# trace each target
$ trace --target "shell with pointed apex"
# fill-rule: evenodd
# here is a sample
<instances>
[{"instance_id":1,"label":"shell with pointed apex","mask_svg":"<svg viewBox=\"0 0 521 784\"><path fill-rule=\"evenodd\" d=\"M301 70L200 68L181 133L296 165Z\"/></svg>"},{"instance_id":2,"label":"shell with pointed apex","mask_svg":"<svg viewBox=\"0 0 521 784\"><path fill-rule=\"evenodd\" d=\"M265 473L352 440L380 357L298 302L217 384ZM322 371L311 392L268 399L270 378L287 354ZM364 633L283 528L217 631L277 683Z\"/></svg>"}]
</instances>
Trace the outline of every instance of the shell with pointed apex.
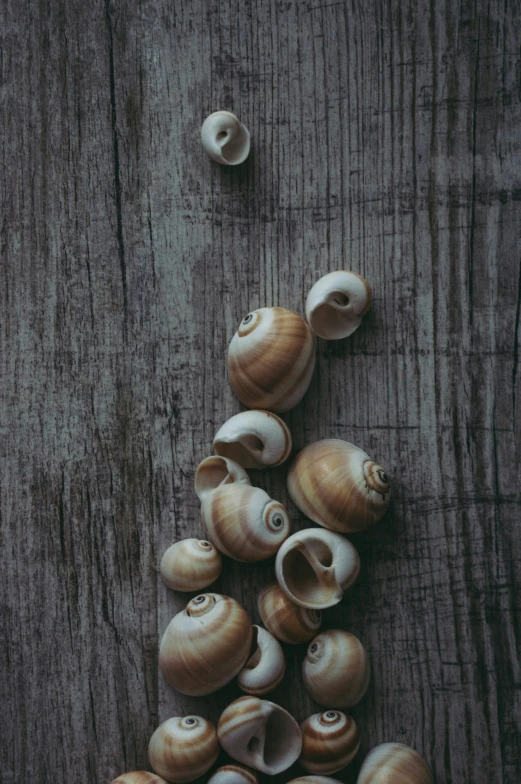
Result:
<instances>
[{"instance_id":1,"label":"shell with pointed apex","mask_svg":"<svg viewBox=\"0 0 521 784\"><path fill-rule=\"evenodd\" d=\"M162 638L159 654L159 666L167 682L182 694L193 696L206 695L216 691L234 678L242 668L250 653L252 638L252 624L247 614L240 604L230 597L206 592L189 601L186 608L172 619Z\"/></svg>"},{"instance_id":2,"label":"shell with pointed apex","mask_svg":"<svg viewBox=\"0 0 521 784\"><path fill-rule=\"evenodd\" d=\"M236 560L244 562L260 561L275 555L280 546L290 533L290 523L288 513L283 505L271 499L267 493L259 488L243 485L233 484L219 487L203 498L201 509L202 521L208 537L221 552Z\"/></svg>"},{"instance_id":3,"label":"shell with pointed apex","mask_svg":"<svg viewBox=\"0 0 521 784\"><path fill-rule=\"evenodd\" d=\"M304 775L291 780L288 784L342 784L337 779L329 777L324 776L312 775Z\"/></svg>"},{"instance_id":4,"label":"shell with pointed apex","mask_svg":"<svg viewBox=\"0 0 521 784\"><path fill-rule=\"evenodd\" d=\"M121 775L112 781L111 784L169 784L163 779L153 773L145 771L135 771L133 772L129 772Z\"/></svg>"},{"instance_id":5,"label":"shell with pointed apex","mask_svg":"<svg viewBox=\"0 0 521 784\"><path fill-rule=\"evenodd\" d=\"M155 731L150 740L148 750L149 761L153 771L173 784L182 784L193 780L206 773L215 762L219 753L219 748L216 729L211 722L199 716L192 715L184 717L173 717L162 723Z\"/></svg>"},{"instance_id":6,"label":"shell with pointed apex","mask_svg":"<svg viewBox=\"0 0 521 784\"><path fill-rule=\"evenodd\" d=\"M168 548L163 555L160 566L160 571L162 579L169 588L184 592L201 590L215 581L220 575L222 568L222 557L216 548L208 541L189 538L175 543Z\"/></svg>"},{"instance_id":7,"label":"shell with pointed apex","mask_svg":"<svg viewBox=\"0 0 521 784\"><path fill-rule=\"evenodd\" d=\"M302 743L300 728L292 716L282 708L274 703L251 696L246 696L233 701L224 711L219 721L217 730L220 744L231 757L253 768L269 775L275 775L289 768L300 755Z\"/></svg>"},{"instance_id":8,"label":"shell with pointed apex","mask_svg":"<svg viewBox=\"0 0 521 784\"><path fill-rule=\"evenodd\" d=\"M357 552L352 544L342 536L326 529L310 528L293 534L283 544L277 553L276 562L276 575L280 586L292 601L304 607L316 609L324 609L336 605L343 597L344 592L356 581L360 568L360 560Z\"/></svg>"},{"instance_id":9,"label":"shell with pointed apex","mask_svg":"<svg viewBox=\"0 0 521 784\"><path fill-rule=\"evenodd\" d=\"M237 165L245 161L249 154L251 142L249 131L233 113L226 111L216 111L207 117L201 128L201 140L206 153L216 162L227 165Z\"/></svg>"},{"instance_id":10,"label":"shell with pointed apex","mask_svg":"<svg viewBox=\"0 0 521 784\"><path fill-rule=\"evenodd\" d=\"M208 784L258 784L258 776L254 771L238 765L229 764L219 768L208 780Z\"/></svg>"},{"instance_id":11,"label":"shell with pointed apex","mask_svg":"<svg viewBox=\"0 0 521 784\"><path fill-rule=\"evenodd\" d=\"M251 484L249 477L244 468L232 460L223 456L215 455L206 458L200 463L197 469L195 477L195 491L200 501L215 489L220 486L234 484L238 484L250 486Z\"/></svg>"},{"instance_id":12,"label":"shell with pointed apex","mask_svg":"<svg viewBox=\"0 0 521 784\"><path fill-rule=\"evenodd\" d=\"M408 746L398 743L385 743L374 748L365 759L357 780L357 784L434 784L434 779L428 764L421 755Z\"/></svg>"},{"instance_id":13,"label":"shell with pointed apex","mask_svg":"<svg viewBox=\"0 0 521 784\"><path fill-rule=\"evenodd\" d=\"M328 340L333 340L345 338L352 334L360 325L362 318L369 309L372 303L372 289L368 282L361 276L355 273L343 270L329 273L318 280L309 291L305 308L307 320L312 329L318 336Z\"/></svg>"},{"instance_id":14,"label":"shell with pointed apex","mask_svg":"<svg viewBox=\"0 0 521 784\"><path fill-rule=\"evenodd\" d=\"M377 522L384 514L390 502L390 488L388 478L384 470L361 449L346 441L335 439L328 439L309 444L298 454L289 471L287 483L290 496L299 509L312 520L326 528L344 533L362 531Z\"/></svg>"},{"instance_id":15,"label":"shell with pointed apex","mask_svg":"<svg viewBox=\"0 0 521 784\"><path fill-rule=\"evenodd\" d=\"M230 383L236 395L248 408L270 410L278 413L290 410L300 402L310 383L315 363L315 345L313 336L307 324L298 314L280 307L267 307L250 312L242 321L230 344L228 352L228 369Z\"/></svg>"},{"instance_id":16,"label":"shell with pointed apex","mask_svg":"<svg viewBox=\"0 0 521 784\"><path fill-rule=\"evenodd\" d=\"M289 457L292 447L292 440L290 432L286 424L277 416L271 412L260 410L248 410L240 413L230 418L218 431L213 442L214 453L230 458L245 468L260 468L280 465Z\"/></svg>"},{"instance_id":17,"label":"shell with pointed apex","mask_svg":"<svg viewBox=\"0 0 521 784\"><path fill-rule=\"evenodd\" d=\"M280 641L291 644L298 644L309 641L318 633L322 620L321 612L297 605L289 599L277 583L272 583L264 588L261 592L258 599L258 608L263 622L270 633Z\"/></svg>"},{"instance_id":18,"label":"shell with pointed apex","mask_svg":"<svg viewBox=\"0 0 521 784\"><path fill-rule=\"evenodd\" d=\"M274 636L261 627L253 625L253 638L251 654L244 667L238 674L238 684L242 691L255 696L263 695L273 690L283 679L285 672L285 659L281 646Z\"/></svg>"},{"instance_id":19,"label":"shell with pointed apex","mask_svg":"<svg viewBox=\"0 0 521 784\"><path fill-rule=\"evenodd\" d=\"M368 687L370 672L368 656L360 640L352 633L342 630L328 630L317 635L308 647L306 658L303 663L303 680L308 693L319 704L334 708L348 708L356 704L364 695Z\"/></svg>"},{"instance_id":20,"label":"shell with pointed apex","mask_svg":"<svg viewBox=\"0 0 521 784\"><path fill-rule=\"evenodd\" d=\"M337 772L350 763L357 753L360 743L359 732L355 721L343 712L330 710L321 714L314 714L301 724L303 746L299 762L304 769L313 774L328 774Z\"/></svg>"}]
</instances>

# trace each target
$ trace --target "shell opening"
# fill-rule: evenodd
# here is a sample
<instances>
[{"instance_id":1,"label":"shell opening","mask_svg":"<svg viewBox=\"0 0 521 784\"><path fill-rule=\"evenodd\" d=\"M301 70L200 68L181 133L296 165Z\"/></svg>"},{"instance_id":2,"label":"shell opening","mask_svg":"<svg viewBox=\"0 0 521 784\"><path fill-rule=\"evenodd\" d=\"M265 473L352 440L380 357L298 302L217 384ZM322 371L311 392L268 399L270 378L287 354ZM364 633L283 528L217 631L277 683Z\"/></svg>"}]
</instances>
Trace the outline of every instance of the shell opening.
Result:
<instances>
[{"instance_id":1,"label":"shell opening","mask_svg":"<svg viewBox=\"0 0 521 784\"><path fill-rule=\"evenodd\" d=\"M248 659L245 665L245 669L251 670L255 668L260 662L262 656L262 652L258 644L258 627L254 625L252 628L253 629L252 638L252 642Z\"/></svg>"},{"instance_id":2,"label":"shell opening","mask_svg":"<svg viewBox=\"0 0 521 784\"><path fill-rule=\"evenodd\" d=\"M349 297L344 293L339 291L335 291L332 295L333 301L340 307L346 307L349 303Z\"/></svg>"},{"instance_id":3,"label":"shell opening","mask_svg":"<svg viewBox=\"0 0 521 784\"><path fill-rule=\"evenodd\" d=\"M282 572L288 590L295 598L308 604L320 606L331 598L332 593L337 594L338 588L329 570L333 561L333 556L329 546L316 547L313 560L318 568L322 567L323 573L318 575L306 549L307 548L296 548L288 551L282 563Z\"/></svg>"},{"instance_id":4,"label":"shell opening","mask_svg":"<svg viewBox=\"0 0 521 784\"><path fill-rule=\"evenodd\" d=\"M229 484L233 484L236 480L229 470L226 461L222 456L218 455L207 458L204 462L204 466L197 471L196 478L196 491L200 499L205 494L213 490L222 485Z\"/></svg>"},{"instance_id":5,"label":"shell opening","mask_svg":"<svg viewBox=\"0 0 521 784\"><path fill-rule=\"evenodd\" d=\"M264 751L264 760L267 766L272 767L278 766L288 753L288 747L292 745L291 741L295 733L293 722L286 714L275 710L269 717L266 725Z\"/></svg>"},{"instance_id":6,"label":"shell opening","mask_svg":"<svg viewBox=\"0 0 521 784\"><path fill-rule=\"evenodd\" d=\"M228 132L225 130L221 130L223 131L218 132L216 139L220 141L224 139L228 136Z\"/></svg>"},{"instance_id":7,"label":"shell opening","mask_svg":"<svg viewBox=\"0 0 521 784\"><path fill-rule=\"evenodd\" d=\"M247 745L248 752L255 753L259 750L260 744L260 739L255 736L253 736L249 741Z\"/></svg>"},{"instance_id":8,"label":"shell opening","mask_svg":"<svg viewBox=\"0 0 521 784\"><path fill-rule=\"evenodd\" d=\"M246 466L251 465L252 456L260 455L264 448L264 443L258 436L252 434L244 436L240 441L225 442L217 441L214 445L214 449L217 454L232 460L242 466Z\"/></svg>"}]
</instances>

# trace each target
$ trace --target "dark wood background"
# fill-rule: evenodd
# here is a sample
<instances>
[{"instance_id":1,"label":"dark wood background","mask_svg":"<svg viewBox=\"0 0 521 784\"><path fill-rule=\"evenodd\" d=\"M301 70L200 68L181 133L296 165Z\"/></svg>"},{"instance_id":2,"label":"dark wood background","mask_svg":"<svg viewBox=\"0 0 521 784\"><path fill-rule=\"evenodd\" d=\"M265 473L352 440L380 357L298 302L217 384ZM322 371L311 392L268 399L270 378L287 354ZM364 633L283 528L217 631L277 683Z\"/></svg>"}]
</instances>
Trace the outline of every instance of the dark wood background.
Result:
<instances>
[{"instance_id":1,"label":"dark wood background","mask_svg":"<svg viewBox=\"0 0 521 784\"><path fill-rule=\"evenodd\" d=\"M119 772L147 766L146 743L160 720L190 710L216 719L224 705L238 694L234 685L207 699L179 697L157 673L158 641L173 613L187 602L166 589L157 575L160 556L173 540L202 532L192 478L219 425L240 408L226 380L225 350L241 318L252 308L276 304L303 312L306 293L320 274L342 267L359 271L374 285L374 307L352 339L334 343L318 342L318 367L305 401L286 416L297 448L321 437L343 437L365 448L392 476L395 502L381 525L353 539L362 557L361 579L349 599L326 615L326 627L342 624L360 635L370 654L374 674L367 696L353 711L362 735L361 752L340 778L353 783L365 753L378 742L401 741L416 747L432 764L438 784L518 784L521 778L520 533L519 368L521 184L521 5L514 0L344 0L326 3L303 0L4 0L1 7L0 388L2 643L0 777L2 784L107 784ZM253 153L240 168L222 168L204 156L198 135L205 115L219 108L234 110L252 131ZM256 593L273 575L272 563L249 567L228 561L217 589L241 600L257 620ZM315 710L299 682L305 647L288 649L289 677L273 696L301 720ZM254 481L287 504L296 527L306 524L287 497L283 470L253 474Z\"/></svg>"}]
</instances>

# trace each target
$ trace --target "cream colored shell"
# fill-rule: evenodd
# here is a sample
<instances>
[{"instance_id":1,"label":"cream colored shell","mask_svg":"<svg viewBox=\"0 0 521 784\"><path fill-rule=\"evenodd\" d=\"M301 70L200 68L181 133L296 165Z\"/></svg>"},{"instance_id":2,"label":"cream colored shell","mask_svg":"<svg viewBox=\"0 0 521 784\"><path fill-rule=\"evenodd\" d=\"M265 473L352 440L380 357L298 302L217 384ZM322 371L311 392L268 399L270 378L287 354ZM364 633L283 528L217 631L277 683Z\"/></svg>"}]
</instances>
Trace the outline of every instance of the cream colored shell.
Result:
<instances>
[{"instance_id":1,"label":"cream colored shell","mask_svg":"<svg viewBox=\"0 0 521 784\"><path fill-rule=\"evenodd\" d=\"M372 304L372 289L368 282L361 276L355 273L341 270L329 273L318 280L311 289L307 297L305 309L307 320L313 331L320 337L330 340L346 338L354 332L360 324L363 317Z\"/></svg>"},{"instance_id":2,"label":"cream colored shell","mask_svg":"<svg viewBox=\"0 0 521 784\"><path fill-rule=\"evenodd\" d=\"M187 716L170 718L161 724L153 734L149 742L148 753L150 764L155 773L174 784L180 784L194 780L208 771L216 761L219 753L219 748L216 729L209 721L199 716Z\"/></svg>"},{"instance_id":3,"label":"cream colored shell","mask_svg":"<svg viewBox=\"0 0 521 784\"><path fill-rule=\"evenodd\" d=\"M348 708L356 704L364 695L368 687L370 672L368 656L360 640L352 633L342 630L329 630L321 633L314 638L308 647L306 658L303 663L303 676L304 684L309 694L318 704L333 708Z\"/></svg>"},{"instance_id":4,"label":"cream colored shell","mask_svg":"<svg viewBox=\"0 0 521 784\"><path fill-rule=\"evenodd\" d=\"M259 488L237 484L220 486L203 498L201 509L202 521L208 537L221 552L236 560L244 562L260 561L275 555L280 546L290 533L290 523L288 513L283 505L271 499L267 493Z\"/></svg>"},{"instance_id":5,"label":"cream colored shell","mask_svg":"<svg viewBox=\"0 0 521 784\"><path fill-rule=\"evenodd\" d=\"M219 768L209 779L207 784L258 784L258 777L255 771L249 769L238 765L229 764Z\"/></svg>"},{"instance_id":6,"label":"cream colored shell","mask_svg":"<svg viewBox=\"0 0 521 784\"><path fill-rule=\"evenodd\" d=\"M330 710L321 714L314 714L301 724L301 728L303 745L299 763L307 772L314 774L328 774L337 772L350 763L357 753L360 743L359 732L355 721L344 713L340 711Z\"/></svg>"},{"instance_id":7,"label":"cream colored shell","mask_svg":"<svg viewBox=\"0 0 521 784\"><path fill-rule=\"evenodd\" d=\"M200 501L217 487L234 483L246 485L251 485L248 475L242 466L239 465L232 460L222 456L216 455L205 458L199 465L195 477L195 491Z\"/></svg>"},{"instance_id":8,"label":"cream colored shell","mask_svg":"<svg viewBox=\"0 0 521 784\"><path fill-rule=\"evenodd\" d=\"M313 775L305 775L291 780L288 784L342 784L337 779L329 777Z\"/></svg>"},{"instance_id":9,"label":"cream colored shell","mask_svg":"<svg viewBox=\"0 0 521 784\"><path fill-rule=\"evenodd\" d=\"M411 748L399 743L387 743L375 747L366 758L360 771L356 784L434 784L434 779L431 771L425 759Z\"/></svg>"},{"instance_id":10,"label":"cream colored shell","mask_svg":"<svg viewBox=\"0 0 521 784\"><path fill-rule=\"evenodd\" d=\"M260 468L280 465L289 457L292 447L292 440L290 432L286 424L275 414L267 411L259 410L252 410L242 412L230 418L218 431L213 442L213 446L215 453L230 458L245 468Z\"/></svg>"},{"instance_id":11,"label":"cream colored shell","mask_svg":"<svg viewBox=\"0 0 521 784\"><path fill-rule=\"evenodd\" d=\"M177 614L171 621L162 638L159 654L159 666L167 682L182 694L197 696L206 695L217 690L233 679L244 665L250 653L252 638L252 624L247 614L240 604L231 598L217 594L205 593L191 600L184 611Z\"/></svg>"},{"instance_id":12,"label":"cream colored shell","mask_svg":"<svg viewBox=\"0 0 521 784\"><path fill-rule=\"evenodd\" d=\"M264 624L270 633L280 641L291 644L299 644L309 641L318 631L322 622L321 612L297 605L289 599L277 583L272 583L264 588L261 592L258 599L258 609Z\"/></svg>"},{"instance_id":13,"label":"cream colored shell","mask_svg":"<svg viewBox=\"0 0 521 784\"><path fill-rule=\"evenodd\" d=\"M331 530L348 533L364 530L382 518L390 502L390 488L388 478L383 468L377 464L361 449L348 442L336 439L328 439L309 444L298 454L289 471L287 483L290 496L299 509L313 521Z\"/></svg>"},{"instance_id":14,"label":"cream colored shell","mask_svg":"<svg viewBox=\"0 0 521 784\"><path fill-rule=\"evenodd\" d=\"M315 363L315 345L313 336L307 324L298 314L280 307L267 307L250 312L242 321L230 344L228 354L228 366L229 380L236 395L248 408L270 410L278 413L290 410L300 402L310 383Z\"/></svg>"},{"instance_id":15,"label":"cream colored shell","mask_svg":"<svg viewBox=\"0 0 521 784\"><path fill-rule=\"evenodd\" d=\"M316 609L323 609L334 606L343 598L344 591L351 587L358 577L360 566L360 559L354 547L347 539L329 530L314 528L310 528L298 532L289 537L282 545L277 554L276 561L276 575L280 586L290 599L301 606Z\"/></svg>"},{"instance_id":16,"label":"cream colored shell","mask_svg":"<svg viewBox=\"0 0 521 784\"><path fill-rule=\"evenodd\" d=\"M218 724L218 736L221 746L232 758L268 775L275 775L289 768L299 757L302 745L301 734L298 724L288 712L274 703L251 696L240 698L229 705L222 714Z\"/></svg>"},{"instance_id":17,"label":"cream colored shell","mask_svg":"<svg viewBox=\"0 0 521 784\"><path fill-rule=\"evenodd\" d=\"M279 643L271 633L259 626L253 625L253 638L251 654L244 667L238 674L238 684L242 691L255 696L263 695L273 690L283 679L285 672L285 660L283 651Z\"/></svg>"},{"instance_id":18,"label":"cream colored shell","mask_svg":"<svg viewBox=\"0 0 521 784\"><path fill-rule=\"evenodd\" d=\"M166 550L161 560L160 569L161 576L166 585L171 589L185 592L201 590L212 583L219 577L222 567L222 558L218 550L208 541L191 538L174 543Z\"/></svg>"},{"instance_id":19,"label":"cream colored shell","mask_svg":"<svg viewBox=\"0 0 521 784\"><path fill-rule=\"evenodd\" d=\"M227 165L237 165L245 161L249 154L251 141L249 131L233 113L226 111L217 111L208 116L201 127L201 141L206 152L216 162Z\"/></svg>"},{"instance_id":20,"label":"cream colored shell","mask_svg":"<svg viewBox=\"0 0 521 784\"><path fill-rule=\"evenodd\" d=\"M169 784L163 779L153 773L145 771L135 771L122 774L111 782L111 784Z\"/></svg>"}]
</instances>

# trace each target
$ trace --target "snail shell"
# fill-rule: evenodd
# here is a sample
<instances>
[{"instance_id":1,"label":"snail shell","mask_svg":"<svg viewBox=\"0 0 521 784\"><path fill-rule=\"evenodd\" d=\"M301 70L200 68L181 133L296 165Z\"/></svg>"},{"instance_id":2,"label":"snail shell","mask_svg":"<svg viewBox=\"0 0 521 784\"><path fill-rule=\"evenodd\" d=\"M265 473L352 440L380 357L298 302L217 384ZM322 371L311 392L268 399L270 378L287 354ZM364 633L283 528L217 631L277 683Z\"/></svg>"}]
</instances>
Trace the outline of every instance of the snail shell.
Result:
<instances>
[{"instance_id":1,"label":"snail shell","mask_svg":"<svg viewBox=\"0 0 521 784\"><path fill-rule=\"evenodd\" d=\"M312 775L304 775L291 780L288 784L342 784L337 779L329 777L324 776Z\"/></svg>"},{"instance_id":2,"label":"snail shell","mask_svg":"<svg viewBox=\"0 0 521 784\"><path fill-rule=\"evenodd\" d=\"M230 764L221 767L212 775L208 781L208 784L258 784L258 776L253 770L237 765Z\"/></svg>"},{"instance_id":3,"label":"snail shell","mask_svg":"<svg viewBox=\"0 0 521 784\"><path fill-rule=\"evenodd\" d=\"M312 334L307 324L298 314L280 307L267 307L250 312L242 321L230 344L228 354L228 368L230 383L236 395L250 409L264 409L280 413L293 408L302 398L310 384L315 362L315 346Z\"/></svg>"},{"instance_id":4,"label":"snail shell","mask_svg":"<svg viewBox=\"0 0 521 784\"><path fill-rule=\"evenodd\" d=\"M245 696L234 701L225 709L218 723L218 738L223 749L233 758L268 775L275 775L289 768L299 757L302 744L300 728L292 716L282 708L274 703L251 696Z\"/></svg>"},{"instance_id":5,"label":"snail shell","mask_svg":"<svg viewBox=\"0 0 521 784\"><path fill-rule=\"evenodd\" d=\"M216 455L206 458L199 465L195 477L195 490L200 502L208 494L218 487L224 485L235 484L251 485L250 479L244 468L232 460L226 457Z\"/></svg>"},{"instance_id":6,"label":"snail shell","mask_svg":"<svg viewBox=\"0 0 521 784\"><path fill-rule=\"evenodd\" d=\"M286 424L277 416L271 412L259 410L252 410L242 412L230 418L218 431L213 442L214 451L218 454L230 458L245 468L261 468L269 466L277 466L284 462L290 455L292 447L292 440L290 432Z\"/></svg>"},{"instance_id":7,"label":"snail shell","mask_svg":"<svg viewBox=\"0 0 521 784\"><path fill-rule=\"evenodd\" d=\"M328 274L319 279L312 287L307 297L305 309L308 322L314 332L320 337L330 340L346 338L356 330L361 322L362 318L369 309L372 303L372 290L370 285L361 275L348 271L336 271Z\"/></svg>"},{"instance_id":8,"label":"snail shell","mask_svg":"<svg viewBox=\"0 0 521 784\"><path fill-rule=\"evenodd\" d=\"M237 165L245 161L249 154L251 141L249 131L233 113L226 111L217 111L208 116L201 127L201 139L204 149L211 158L219 163L229 165Z\"/></svg>"},{"instance_id":9,"label":"snail shell","mask_svg":"<svg viewBox=\"0 0 521 784\"><path fill-rule=\"evenodd\" d=\"M431 770L423 757L410 747L399 743L385 743L374 748L365 759L357 780L357 784L434 784L434 779Z\"/></svg>"},{"instance_id":10,"label":"snail shell","mask_svg":"<svg viewBox=\"0 0 521 784\"><path fill-rule=\"evenodd\" d=\"M343 630L328 630L316 636L308 647L306 658L303 663L303 680L308 693L318 704L338 708L348 708L356 704L364 695L368 687L370 672L368 657L364 647L355 635Z\"/></svg>"},{"instance_id":11,"label":"snail shell","mask_svg":"<svg viewBox=\"0 0 521 784\"><path fill-rule=\"evenodd\" d=\"M297 507L313 521L331 530L347 533L364 530L378 521L383 516L390 502L390 490L389 481L385 471L362 450L348 442L336 439L328 439L309 444L298 454L289 471L287 483L290 495Z\"/></svg>"},{"instance_id":12,"label":"snail shell","mask_svg":"<svg viewBox=\"0 0 521 784\"><path fill-rule=\"evenodd\" d=\"M220 575L222 567L222 557L216 548L208 541L191 538L174 543L166 550L162 558L160 566L160 572L163 580L169 588L180 591L198 591L213 583Z\"/></svg>"},{"instance_id":13,"label":"snail shell","mask_svg":"<svg viewBox=\"0 0 521 784\"><path fill-rule=\"evenodd\" d=\"M221 552L236 560L246 562L263 560L274 555L289 534L290 523L287 511L283 505L271 499L267 493L259 488L237 484L220 486L203 498L201 509L202 520L209 538Z\"/></svg>"},{"instance_id":14,"label":"snail shell","mask_svg":"<svg viewBox=\"0 0 521 784\"><path fill-rule=\"evenodd\" d=\"M216 729L208 720L198 716L188 716L183 718L179 717L170 718L161 724L154 732L149 743L148 754L151 767L158 775L175 784L182 784L193 780L204 774L215 762L219 753L219 748Z\"/></svg>"},{"instance_id":15,"label":"snail shell","mask_svg":"<svg viewBox=\"0 0 521 784\"><path fill-rule=\"evenodd\" d=\"M258 607L263 623L273 636L284 643L297 644L309 641L317 633L323 619L320 612L297 605L289 599L276 582L264 588L261 592L258 599Z\"/></svg>"},{"instance_id":16,"label":"snail shell","mask_svg":"<svg viewBox=\"0 0 521 784\"><path fill-rule=\"evenodd\" d=\"M129 772L121 775L112 781L111 784L169 784L163 779L153 773L145 771L136 771L134 772Z\"/></svg>"},{"instance_id":17,"label":"snail shell","mask_svg":"<svg viewBox=\"0 0 521 784\"><path fill-rule=\"evenodd\" d=\"M280 586L292 601L302 606L317 609L323 609L336 605L343 597L344 592L356 581L360 568L360 559L354 547L347 539L329 530L310 528L296 533L289 537L279 549L276 559L276 575Z\"/></svg>"},{"instance_id":18,"label":"snail shell","mask_svg":"<svg viewBox=\"0 0 521 784\"><path fill-rule=\"evenodd\" d=\"M285 673L285 659L281 646L274 636L260 626L253 625L253 634L252 652L243 669L238 674L238 684L242 691L252 695L259 696L271 691L281 682Z\"/></svg>"},{"instance_id":19,"label":"snail shell","mask_svg":"<svg viewBox=\"0 0 521 784\"><path fill-rule=\"evenodd\" d=\"M181 693L193 696L207 695L217 690L234 678L244 665L250 652L252 637L252 623L242 606L232 598L207 592L196 597L189 602L186 608L172 619L162 638L159 654L159 666L167 682Z\"/></svg>"},{"instance_id":20,"label":"snail shell","mask_svg":"<svg viewBox=\"0 0 521 784\"><path fill-rule=\"evenodd\" d=\"M317 774L330 774L338 771L350 763L357 753L360 743L359 733L355 721L344 713L330 710L321 714L314 714L301 724L302 740L302 751L299 762L306 771Z\"/></svg>"}]
</instances>

